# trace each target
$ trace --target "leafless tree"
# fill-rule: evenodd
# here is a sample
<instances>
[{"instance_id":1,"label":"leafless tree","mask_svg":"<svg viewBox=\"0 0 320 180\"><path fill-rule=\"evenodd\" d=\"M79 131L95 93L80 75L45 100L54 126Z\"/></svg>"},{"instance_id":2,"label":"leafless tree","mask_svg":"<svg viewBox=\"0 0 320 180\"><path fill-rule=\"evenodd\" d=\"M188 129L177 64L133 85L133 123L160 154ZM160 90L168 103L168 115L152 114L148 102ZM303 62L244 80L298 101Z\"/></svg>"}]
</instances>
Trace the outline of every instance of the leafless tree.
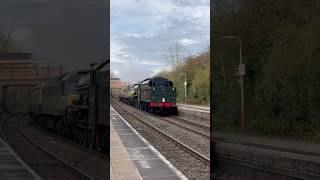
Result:
<instances>
[{"instance_id":1,"label":"leafless tree","mask_svg":"<svg viewBox=\"0 0 320 180\"><path fill-rule=\"evenodd\" d=\"M177 69L177 67L185 62L186 58L187 57L188 57L187 51L181 43L180 43L178 39L174 40L172 44L169 48L169 62L170 66L172 69L173 70Z\"/></svg>"}]
</instances>

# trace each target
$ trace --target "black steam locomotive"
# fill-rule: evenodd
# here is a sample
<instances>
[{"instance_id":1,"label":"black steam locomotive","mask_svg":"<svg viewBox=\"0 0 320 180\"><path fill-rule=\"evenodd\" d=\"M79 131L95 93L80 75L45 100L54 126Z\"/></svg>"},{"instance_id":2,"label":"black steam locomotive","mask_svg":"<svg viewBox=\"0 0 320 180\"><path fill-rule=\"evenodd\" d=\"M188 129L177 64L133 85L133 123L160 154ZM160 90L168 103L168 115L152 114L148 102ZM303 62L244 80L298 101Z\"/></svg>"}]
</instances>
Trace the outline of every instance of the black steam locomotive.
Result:
<instances>
[{"instance_id":1,"label":"black steam locomotive","mask_svg":"<svg viewBox=\"0 0 320 180\"><path fill-rule=\"evenodd\" d=\"M30 94L29 112L36 121L38 123L44 127L56 133L83 145L102 152L107 152L109 141L108 135L109 133L109 122L107 119L109 112L108 101L109 103L109 82L109 67L110 59L102 63L92 64L91 63L90 68L65 74L37 86L33 88Z\"/></svg>"},{"instance_id":2,"label":"black steam locomotive","mask_svg":"<svg viewBox=\"0 0 320 180\"><path fill-rule=\"evenodd\" d=\"M122 89L122 90L119 96L121 101L126 102L124 103L130 104L140 109L144 110L148 112L159 113L169 113L174 115L178 113L176 103L176 90L171 81L165 78L161 77L155 77L153 78L149 78L142 81L136 84L130 85L126 88Z\"/></svg>"}]
</instances>

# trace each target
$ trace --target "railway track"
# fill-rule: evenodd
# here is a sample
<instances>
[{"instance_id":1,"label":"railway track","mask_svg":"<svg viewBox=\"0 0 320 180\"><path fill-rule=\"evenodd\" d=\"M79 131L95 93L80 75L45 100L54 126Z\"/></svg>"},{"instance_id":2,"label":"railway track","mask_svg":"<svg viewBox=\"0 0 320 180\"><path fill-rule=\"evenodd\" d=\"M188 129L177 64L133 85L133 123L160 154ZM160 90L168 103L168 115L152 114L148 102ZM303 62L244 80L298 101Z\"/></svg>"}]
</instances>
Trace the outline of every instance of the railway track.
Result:
<instances>
[{"instance_id":1,"label":"railway track","mask_svg":"<svg viewBox=\"0 0 320 180\"><path fill-rule=\"evenodd\" d=\"M205 137L206 138L210 138L210 127L206 126L202 124L196 123L189 120L182 119L178 117L173 118L171 117L158 117L158 119L160 119L174 125L178 126L194 133ZM184 124L179 124L182 123ZM179 122L181 123L178 123Z\"/></svg>"},{"instance_id":2,"label":"railway track","mask_svg":"<svg viewBox=\"0 0 320 180\"><path fill-rule=\"evenodd\" d=\"M25 116L25 112L20 112L12 115L7 118L3 121L3 127L2 131L4 139L15 151L24 161L44 179L49 180L57 180L61 179L76 180L93 180L95 179L84 172L80 170L75 168L67 162L56 156L43 146L39 144L23 130L20 126L19 120Z\"/></svg>"},{"instance_id":3,"label":"railway track","mask_svg":"<svg viewBox=\"0 0 320 180\"><path fill-rule=\"evenodd\" d=\"M189 121L190 117L186 117L176 116L177 120L181 121L185 121L185 123L191 124L191 125L205 129L210 130L210 122L209 120L205 122L202 122L200 123L199 119L195 118L191 120L190 119Z\"/></svg>"},{"instance_id":4,"label":"railway track","mask_svg":"<svg viewBox=\"0 0 320 180\"><path fill-rule=\"evenodd\" d=\"M210 113L210 111L205 108L196 107L194 106L184 105L178 104L177 106L184 109L196 110L206 113Z\"/></svg>"},{"instance_id":5,"label":"railway track","mask_svg":"<svg viewBox=\"0 0 320 180\"><path fill-rule=\"evenodd\" d=\"M216 148L215 153L216 157L215 162L219 164L218 176L226 176L226 178L219 178L222 179L233 179L227 176L242 177L240 179L246 179L249 175L255 179L268 180L271 176L275 179L288 180L296 180L301 179L312 180L316 180L320 179L320 173L319 169L320 165L320 154L318 150L318 145L295 141L287 141L283 139L273 139L254 137L239 135L240 137L229 136L222 133L215 133L214 142Z\"/></svg>"},{"instance_id":6,"label":"railway track","mask_svg":"<svg viewBox=\"0 0 320 180\"><path fill-rule=\"evenodd\" d=\"M189 118L192 117L196 119L201 120L205 122L209 121L210 119L210 111L205 110L198 108L196 108L192 107L192 108L180 106L178 105L179 114L182 116L185 116Z\"/></svg>"},{"instance_id":7,"label":"railway track","mask_svg":"<svg viewBox=\"0 0 320 180\"><path fill-rule=\"evenodd\" d=\"M140 117L136 114L127 110L121 106L117 103L113 103L115 109L134 127L140 133L156 148L172 163L185 175L190 179L202 177L202 179L209 179L210 174L210 159L196 151L191 148L158 128L147 122L143 120L143 117Z\"/></svg>"},{"instance_id":8,"label":"railway track","mask_svg":"<svg viewBox=\"0 0 320 180\"><path fill-rule=\"evenodd\" d=\"M195 134L197 134L206 138L210 138L210 127L206 125L194 122L190 120L187 120L182 117L177 116L171 117L167 117L157 116L157 120L158 119L162 120L170 124L173 124L181 128L186 129L186 130L191 132ZM197 118L192 117L192 118L197 119ZM179 122L181 123L178 123Z\"/></svg>"}]
</instances>

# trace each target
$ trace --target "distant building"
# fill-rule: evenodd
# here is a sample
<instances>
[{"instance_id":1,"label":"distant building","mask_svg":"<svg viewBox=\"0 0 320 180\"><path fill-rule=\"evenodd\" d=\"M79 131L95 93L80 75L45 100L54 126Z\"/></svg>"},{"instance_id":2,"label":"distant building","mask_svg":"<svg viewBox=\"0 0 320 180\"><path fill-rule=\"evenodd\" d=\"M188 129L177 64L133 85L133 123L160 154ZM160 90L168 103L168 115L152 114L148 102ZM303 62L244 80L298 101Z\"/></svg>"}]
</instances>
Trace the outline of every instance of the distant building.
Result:
<instances>
[{"instance_id":1,"label":"distant building","mask_svg":"<svg viewBox=\"0 0 320 180\"><path fill-rule=\"evenodd\" d=\"M129 82L124 82L120 80L122 79L118 78L111 78L110 81L110 88L113 89L118 89L123 88L129 85Z\"/></svg>"}]
</instances>

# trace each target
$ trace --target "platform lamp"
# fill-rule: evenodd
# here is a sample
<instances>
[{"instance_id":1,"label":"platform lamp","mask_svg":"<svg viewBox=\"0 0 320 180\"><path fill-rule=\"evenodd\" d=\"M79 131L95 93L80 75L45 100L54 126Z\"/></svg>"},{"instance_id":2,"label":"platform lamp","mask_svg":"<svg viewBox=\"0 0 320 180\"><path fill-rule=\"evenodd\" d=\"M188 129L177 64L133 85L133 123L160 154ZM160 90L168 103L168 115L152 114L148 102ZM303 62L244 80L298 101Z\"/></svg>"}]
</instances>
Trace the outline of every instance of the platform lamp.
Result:
<instances>
[{"instance_id":1,"label":"platform lamp","mask_svg":"<svg viewBox=\"0 0 320 180\"><path fill-rule=\"evenodd\" d=\"M184 73L179 73L179 77L180 75L184 75L184 99L185 105L187 100L187 95L186 86L187 88L186 74Z\"/></svg>"},{"instance_id":2,"label":"platform lamp","mask_svg":"<svg viewBox=\"0 0 320 180\"><path fill-rule=\"evenodd\" d=\"M244 98L243 77L245 74L245 67L243 63L242 65L242 45L241 38L240 38L236 36L222 36L221 40L222 39L233 39L238 40L239 44L239 68L240 84L241 102L240 123L240 127L243 128L244 128L245 119L244 118Z\"/></svg>"}]
</instances>

